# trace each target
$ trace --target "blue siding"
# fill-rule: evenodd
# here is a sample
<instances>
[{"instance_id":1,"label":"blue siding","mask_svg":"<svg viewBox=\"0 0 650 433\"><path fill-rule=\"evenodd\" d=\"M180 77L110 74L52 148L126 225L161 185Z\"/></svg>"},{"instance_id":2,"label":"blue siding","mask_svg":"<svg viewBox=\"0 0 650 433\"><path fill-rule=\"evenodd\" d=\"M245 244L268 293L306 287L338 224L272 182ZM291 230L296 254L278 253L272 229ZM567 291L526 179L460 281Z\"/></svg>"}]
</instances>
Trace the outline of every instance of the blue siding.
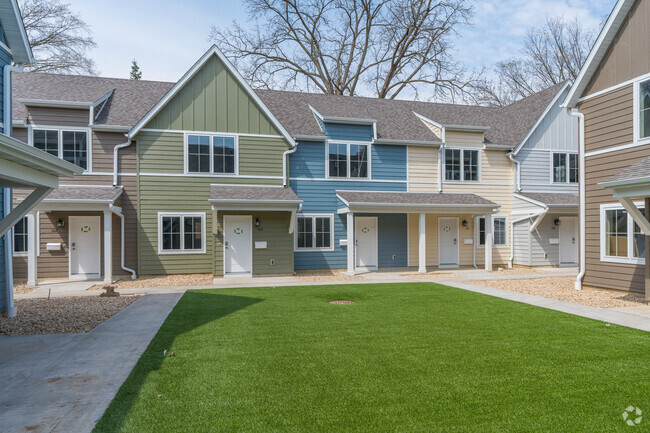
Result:
<instances>
[{"instance_id":1,"label":"blue siding","mask_svg":"<svg viewBox=\"0 0 650 433\"><path fill-rule=\"evenodd\" d=\"M321 127L323 131L330 139L339 140L364 141L369 142L373 139L372 126L366 125L351 125L328 123L321 123Z\"/></svg>"},{"instance_id":2,"label":"blue siding","mask_svg":"<svg viewBox=\"0 0 650 433\"><path fill-rule=\"evenodd\" d=\"M6 293L7 288L6 275L6 265L5 248L4 241L5 237L1 237L0 240L0 313L5 313ZM4 190L0 187L0 221L4 216Z\"/></svg>"},{"instance_id":3,"label":"blue siding","mask_svg":"<svg viewBox=\"0 0 650 433\"><path fill-rule=\"evenodd\" d=\"M325 178L325 144L322 142L299 142L296 152L290 154L289 165L289 172L291 177L312 178L320 179Z\"/></svg>"},{"instance_id":4,"label":"blue siding","mask_svg":"<svg viewBox=\"0 0 650 433\"><path fill-rule=\"evenodd\" d=\"M402 180L406 181L407 177L407 154L406 146L372 145L372 158L371 175L373 179L390 180Z\"/></svg>"},{"instance_id":5,"label":"blue siding","mask_svg":"<svg viewBox=\"0 0 650 433\"><path fill-rule=\"evenodd\" d=\"M404 267L408 266L407 256L408 252L407 214L382 214L378 216L378 267ZM393 261L393 255L397 256Z\"/></svg>"},{"instance_id":6,"label":"blue siding","mask_svg":"<svg viewBox=\"0 0 650 433\"><path fill-rule=\"evenodd\" d=\"M0 48L0 101L4 101L4 66L11 64L11 57L5 50ZM4 109L4 104L0 103L0 122L5 122ZM9 119L12 113L8 113L8 117Z\"/></svg>"}]
</instances>

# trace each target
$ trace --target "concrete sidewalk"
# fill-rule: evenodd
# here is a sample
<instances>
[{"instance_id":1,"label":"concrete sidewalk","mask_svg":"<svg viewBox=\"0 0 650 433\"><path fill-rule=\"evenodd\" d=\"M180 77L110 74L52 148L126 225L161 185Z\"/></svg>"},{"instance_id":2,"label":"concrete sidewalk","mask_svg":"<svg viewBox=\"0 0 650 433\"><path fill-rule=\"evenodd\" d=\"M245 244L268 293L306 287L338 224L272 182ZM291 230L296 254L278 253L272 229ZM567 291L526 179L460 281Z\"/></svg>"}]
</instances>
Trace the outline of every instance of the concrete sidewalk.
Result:
<instances>
[{"instance_id":1,"label":"concrete sidewalk","mask_svg":"<svg viewBox=\"0 0 650 433\"><path fill-rule=\"evenodd\" d=\"M87 334L20 336L1 336L0 342L0 428L3 433L16 432L90 432L168 315L181 297L181 293L146 295Z\"/></svg>"}]
</instances>

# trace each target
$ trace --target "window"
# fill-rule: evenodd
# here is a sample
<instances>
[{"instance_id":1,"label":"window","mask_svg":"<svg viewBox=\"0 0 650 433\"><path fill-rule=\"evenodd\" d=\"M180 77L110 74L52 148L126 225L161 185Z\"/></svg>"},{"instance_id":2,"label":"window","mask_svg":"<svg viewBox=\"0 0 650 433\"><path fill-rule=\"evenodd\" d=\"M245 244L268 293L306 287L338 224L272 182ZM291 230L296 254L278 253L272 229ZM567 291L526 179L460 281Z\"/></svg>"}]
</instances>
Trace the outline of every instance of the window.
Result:
<instances>
[{"instance_id":1,"label":"window","mask_svg":"<svg viewBox=\"0 0 650 433\"><path fill-rule=\"evenodd\" d=\"M13 229L14 238L13 247L14 253L17 255L22 255L28 252L28 228L27 217L23 217L20 221L16 223Z\"/></svg>"},{"instance_id":2,"label":"window","mask_svg":"<svg viewBox=\"0 0 650 433\"><path fill-rule=\"evenodd\" d=\"M333 250L333 215L298 215L296 223L296 250Z\"/></svg>"},{"instance_id":3,"label":"window","mask_svg":"<svg viewBox=\"0 0 650 433\"><path fill-rule=\"evenodd\" d=\"M627 211L619 205L601 205L601 260L614 262L625 263L640 264L644 262L645 254L645 237L640 228L634 221ZM636 204L644 215L645 210L640 203Z\"/></svg>"},{"instance_id":4,"label":"window","mask_svg":"<svg viewBox=\"0 0 650 433\"><path fill-rule=\"evenodd\" d=\"M187 148L186 149L186 173L201 173L217 175L237 175L237 152L238 142L237 137L233 136L211 135L188 135L186 137Z\"/></svg>"},{"instance_id":5,"label":"window","mask_svg":"<svg viewBox=\"0 0 650 433\"><path fill-rule=\"evenodd\" d=\"M369 178L369 144L355 144L335 142L328 142L328 176L336 178Z\"/></svg>"},{"instance_id":6,"label":"window","mask_svg":"<svg viewBox=\"0 0 650 433\"><path fill-rule=\"evenodd\" d=\"M89 134L87 130L51 129L33 129L32 134L32 143L35 148L42 150L52 155L74 164L86 170L89 170L90 164L90 155Z\"/></svg>"},{"instance_id":7,"label":"window","mask_svg":"<svg viewBox=\"0 0 650 433\"><path fill-rule=\"evenodd\" d=\"M640 139L650 138L650 80L648 80L639 84L639 125L638 130Z\"/></svg>"},{"instance_id":8,"label":"window","mask_svg":"<svg viewBox=\"0 0 650 433\"><path fill-rule=\"evenodd\" d=\"M461 149L452 149L446 148L444 156L445 170L445 180L450 181L479 181L479 150Z\"/></svg>"},{"instance_id":9,"label":"window","mask_svg":"<svg viewBox=\"0 0 650 433\"><path fill-rule=\"evenodd\" d=\"M493 232L493 246L506 246L508 243L508 236L507 217L503 216L492 216ZM485 246L485 217L479 217L477 227L477 234L479 246Z\"/></svg>"},{"instance_id":10,"label":"window","mask_svg":"<svg viewBox=\"0 0 650 433\"><path fill-rule=\"evenodd\" d=\"M552 153L552 179L553 183L578 183L579 179L579 163L578 154L572 153Z\"/></svg>"},{"instance_id":11,"label":"window","mask_svg":"<svg viewBox=\"0 0 650 433\"><path fill-rule=\"evenodd\" d=\"M205 253L205 213L189 213L185 214L167 213L159 213L158 232L159 230L159 254L172 253Z\"/></svg>"}]
</instances>

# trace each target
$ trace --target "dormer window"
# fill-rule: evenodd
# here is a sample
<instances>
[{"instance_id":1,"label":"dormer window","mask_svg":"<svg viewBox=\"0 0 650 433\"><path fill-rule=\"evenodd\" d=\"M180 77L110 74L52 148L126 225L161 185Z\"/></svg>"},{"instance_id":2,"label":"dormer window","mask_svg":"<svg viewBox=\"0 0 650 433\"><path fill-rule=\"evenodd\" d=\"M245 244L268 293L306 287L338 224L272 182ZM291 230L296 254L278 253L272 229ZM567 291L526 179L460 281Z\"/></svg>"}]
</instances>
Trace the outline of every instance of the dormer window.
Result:
<instances>
[{"instance_id":1,"label":"dormer window","mask_svg":"<svg viewBox=\"0 0 650 433\"><path fill-rule=\"evenodd\" d=\"M444 153L445 179L447 181L466 181L475 182L479 181L479 151L472 149L457 149L447 148Z\"/></svg>"},{"instance_id":2,"label":"dormer window","mask_svg":"<svg viewBox=\"0 0 650 433\"><path fill-rule=\"evenodd\" d=\"M328 177L333 178L362 179L366 179L370 177L369 170L369 145L363 143L328 142L328 161L327 165L328 171Z\"/></svg>"},{"instance_id":3,"label":"dormer window","mask_svg":"<svg viewBox=\"0 0 650 433\"><path fill-rule=\"evenodd\" d=\"M89 142L89 132L86 130L60 129L46 129L34 128L32 132L31 142L34 147L85 169L89 170L90 149Z\"/></svg>"}]
</instances>

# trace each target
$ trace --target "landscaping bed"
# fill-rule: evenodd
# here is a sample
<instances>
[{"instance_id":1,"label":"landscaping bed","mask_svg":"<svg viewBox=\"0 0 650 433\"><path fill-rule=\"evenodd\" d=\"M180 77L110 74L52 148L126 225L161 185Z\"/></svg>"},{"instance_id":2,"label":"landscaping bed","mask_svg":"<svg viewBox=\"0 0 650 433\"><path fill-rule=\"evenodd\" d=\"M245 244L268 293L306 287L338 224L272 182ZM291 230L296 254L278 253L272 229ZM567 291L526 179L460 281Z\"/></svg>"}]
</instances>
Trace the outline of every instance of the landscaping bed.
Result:
<instances>
[{"instance_id":1,"label":"landscaping bed","mask_svg":"<svg viewBox=\"0 0 650 433\"><path fill-rule=\"evenodd\" d=\"M13 318L0 318L0 335L60 334L89 332L97 326L139 299L140 295L108 297L88 296L80 297L63 297L47 299L26 299L16 300L17 316Z\"/></svg>"},{"instance_id":2,"label":"landscaping bed","mask_svg":"<svg viewBox=\"0 0 650 433\"><path fill-rule=\"evenodd\" d=\"M141 276L136 279L124 279L116 281L110 285L117 290L122 289L134 289L156 287L172 287L195 286L212 286L214 276L211 274L177 274L173 275L165 275ZM97 284L88 290L102 290L107 286L104 284Z\"/></svg>"},{"instance_id":3,"label":"landscaping bed","mask_svg":"<svg viewBox=\"0 0 650 433\"><path fill-rule=\"evenodd\" d=\"M631 307L648 304L643 295L637 293L584 286L580 292L574 289L575 277L550 277L548 278L526 279L498 280L484 280L470 281L468 283L528 294L570 302L593 307L604 308Z\"/></svg>"}]
</instances>

